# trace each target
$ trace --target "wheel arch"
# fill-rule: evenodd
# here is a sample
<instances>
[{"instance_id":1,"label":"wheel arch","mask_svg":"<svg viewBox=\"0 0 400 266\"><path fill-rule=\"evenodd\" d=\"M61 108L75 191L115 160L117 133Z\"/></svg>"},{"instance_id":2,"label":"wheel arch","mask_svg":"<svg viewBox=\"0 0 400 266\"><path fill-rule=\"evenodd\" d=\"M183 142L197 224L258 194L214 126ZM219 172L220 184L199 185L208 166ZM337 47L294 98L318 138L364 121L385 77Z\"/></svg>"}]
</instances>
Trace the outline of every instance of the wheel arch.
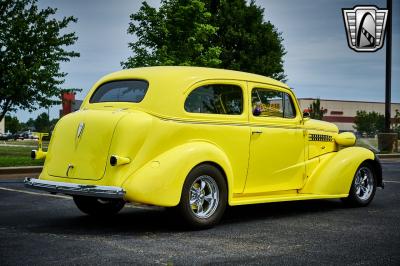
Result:
<instances>
[{"instance_id":1,"label":"wheel arch","mask_svg":"<svg viewBox=\"0 0 400 266\"><path fill-rule=\"evenodd\" d=\"M129 201L161 206L171 207L179 204L184 183L190 171L200 164L210 164L219 170L223 176L225 181L228 194L228 202L230 202L232 187L233 173L230 161L224 151L215 144L203 141L193 141L176 147L158 156L142 167L124 181L123 187L126 191L126 199ZM158 162L157 168L154 168L152 162Z\"/></svg>"},{"instance_id":2,"label":"wheel arch","mask_svg":"<svg viewBox=\"0 0 400 266\"><path fill-rule=\"evenodd\" d=\"M382 167L379 159L375 154L375 156L374 160L370 159L365 160L365 162L369 163L372 167L375 175L377 179L377 186L380 187L384 188L383 176L382 171Z\"/></svg>"}]
</instances>

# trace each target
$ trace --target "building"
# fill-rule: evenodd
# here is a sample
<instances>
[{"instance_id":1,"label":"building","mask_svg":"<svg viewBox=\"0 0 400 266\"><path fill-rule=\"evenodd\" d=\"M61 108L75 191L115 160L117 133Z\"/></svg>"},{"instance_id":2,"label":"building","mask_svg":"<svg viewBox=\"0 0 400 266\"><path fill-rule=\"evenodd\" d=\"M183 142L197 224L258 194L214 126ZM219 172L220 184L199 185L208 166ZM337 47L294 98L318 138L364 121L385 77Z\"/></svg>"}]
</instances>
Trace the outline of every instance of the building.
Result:
<instances>
[{"instance_id":1,"label":"building","mask_svg":"<svg viewBox=\"0 0 400 266\"><path fill-rule=\"evenodd\" d=\"M62 103L62 108L60 111L60 117L61 117L72 112L78 111L83 101L81 100L76 100L75 97L75 92L71 91L72 92L66 92L62 93L61 97Z\"/></svg>"},{"instance_id":2,"label":"building","mask_svg":"<svg viewBox=\"0 0 400 266\"><path fill-rule=\"evenodd\" d=\"M340 130L345 131L354 131L354 120L357 111L362 111L370 112L374 111L384 115L385 111L385 103L383 102L352 101L342 100L338 100L320 99L320 107L327 111L324 115L323 120L336 124ZM299 98L299 103L302 110L308 109L314 100L317 100L314 98ZM391 113L393 119L395 115L395 109L400 110L400 103L391 103Z\"/></svg>"},{"instance_id":3,"label":"building","mask_svg":"<svg viewBox=\"0 0 400 266\"><path fill-rule=\"evenodd\" d=\"M6 119L2 119L0 122L0 134L4 134L5 132L5 125L4 120Z\"/></svg>"}]
</instances>

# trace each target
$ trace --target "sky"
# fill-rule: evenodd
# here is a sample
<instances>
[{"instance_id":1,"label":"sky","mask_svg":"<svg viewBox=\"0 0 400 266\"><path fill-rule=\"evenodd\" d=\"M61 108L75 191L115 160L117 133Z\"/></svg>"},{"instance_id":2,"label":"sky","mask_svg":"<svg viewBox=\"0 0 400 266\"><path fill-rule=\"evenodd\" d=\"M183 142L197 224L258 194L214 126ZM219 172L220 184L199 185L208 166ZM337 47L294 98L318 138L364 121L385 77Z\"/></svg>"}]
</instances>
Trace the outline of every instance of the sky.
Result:
<instances>
[{"instance_id":1,"label":"sky","mask_svg":"<svg viewBox=\"0 0 400 266\"><path fill-rule=\"evenodd\" d=\"M385 46L379 51L372 53L356 53L348 47L342 15L342 8L351 8L356 5L375 5L381 8L386 8L386 0L375 1L369 0L354 1L346 0L263 0L256 0L256 4L264 8L264 19L275 25L284 39L283 44L287 52L284 58L284 67L287 78L287 83L294 91L299 98L312 98L367 101L384 101L385 95ZM132 53L128 46L128 42L134 41L135 37L126 33L130 20L129 16L139 10L142 1L130 0L118 0L114 1L104 0L39 0L38 4L41 9L50 6L58 9L56 17L71 16L78 18L78 22L69 26L68 31L75 31L79 39L74 46L69 48L81 53L79 58L73 58L70 62L62 63L61 70L69 74L65 79L64 88L82 88L82 92L77 94L77 99L83 99L93 84L104 75L121 69L120 62L126 60ZM400 102L400 1L394 0L393 6L392 75L392 102ZM32 118L36 118L38 114L49 111L46 109L40 109L34 112L19 111L15 112L21 122ZM58 118L60 106L55 106L49 109L50 118ZM160 5L160 0L147 0L150 5L156 7Z\"/></svg>"}]
</instances>

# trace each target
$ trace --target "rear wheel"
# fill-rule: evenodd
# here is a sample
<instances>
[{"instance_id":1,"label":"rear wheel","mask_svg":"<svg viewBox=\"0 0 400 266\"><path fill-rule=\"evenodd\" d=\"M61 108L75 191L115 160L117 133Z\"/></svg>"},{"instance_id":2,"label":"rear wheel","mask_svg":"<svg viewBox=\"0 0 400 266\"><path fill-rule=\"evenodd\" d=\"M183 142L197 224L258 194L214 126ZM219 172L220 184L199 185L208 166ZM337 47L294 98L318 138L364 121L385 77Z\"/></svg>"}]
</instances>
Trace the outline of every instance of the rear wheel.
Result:
<instances>
[{"instance_id":1,"label":"rear wheel","mask_svg":"<svg viewBox=\"0 0 400 266\"><path fill-rule=\"evenodd\" d=\"M125 201L118 199L112 199L100 198L81 196L74 196L73 199L75 203L79 210L89 215L96 216L106 216L113 215L119 212L125 205Z\"/></svg>"},{"instance_id":2,"label":"rear wheel","mask_svg":"<svg viewBox=\"0 0 400 266\"><path fill-rule=\"evenodd\" d=\"M194 168L187 177L184 184L180 202L177 208L184 219L190 226L198 229L211 227L220 221L225 210L227 202L227 188L224 176L216 167L208 164L203 164Z\"/></svg>"},{"instance_id":3,"label":"rear wheel","mask_svg":"<svg viewBox=\"0 0 400 266\"><path fill-rule=\"evenodd\" d=\"M357 170L353 180L349 194L347 198L343 199L344 202L349 204L349 205L362 207L363 206L367 206L372 200L375 194L377 183L376 176L374 170L370 164L364 161Z\"/></svg>"}]
</instances>

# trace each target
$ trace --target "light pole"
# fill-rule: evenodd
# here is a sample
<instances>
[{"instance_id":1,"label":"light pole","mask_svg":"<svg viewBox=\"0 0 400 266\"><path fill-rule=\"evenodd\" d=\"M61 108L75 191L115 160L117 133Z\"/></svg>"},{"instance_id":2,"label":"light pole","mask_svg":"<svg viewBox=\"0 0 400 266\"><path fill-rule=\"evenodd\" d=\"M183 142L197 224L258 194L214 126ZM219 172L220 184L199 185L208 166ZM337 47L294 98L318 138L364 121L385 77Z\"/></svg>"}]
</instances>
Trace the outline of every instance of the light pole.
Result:
<instances>
[{"instance_id":1,"label":"light pole","mask_svg":"<svg viewBox=\"0 0 400 266\"><path fill-rule=\"evenodd\" d=\"M388 14L386 29L387 27L386 48L386 70L385 91L385 133L390 133L391 115L391 79L392 51L392 0L387 0L387 4Z\"/></svg>"},{"instance_id":2,"label":"light pole","mask_svg":"<svg viewBox=\"0 0 400 266\"><path fill-rule=\"evenodd\" d=\"M387 32L386 41L386 67L385 90L385 116L384 133L378 133L378 149L383 152L389 152L398 151L397 140L397 133L391 133L390 125L391 123L391 81L392 49L392 0L387 0L387 5L388 15L386 27Z\"/></svg>"}]
</instances>

